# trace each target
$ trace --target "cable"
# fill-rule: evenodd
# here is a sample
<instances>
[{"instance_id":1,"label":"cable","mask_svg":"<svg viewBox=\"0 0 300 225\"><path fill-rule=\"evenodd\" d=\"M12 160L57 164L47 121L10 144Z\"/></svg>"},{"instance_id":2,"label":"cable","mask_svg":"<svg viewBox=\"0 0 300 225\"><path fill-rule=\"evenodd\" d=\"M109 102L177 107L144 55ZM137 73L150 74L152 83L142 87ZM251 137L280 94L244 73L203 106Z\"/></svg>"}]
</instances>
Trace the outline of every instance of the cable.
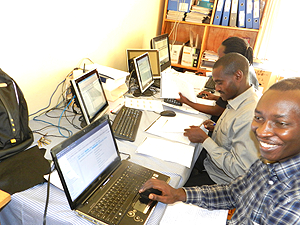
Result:
<instances>
[{"instance_id":1,"label":"cable","mask_svg":"<svg viewBox=\"0 0 300 225\"><path fill-rule=\"evenodd\" d=\"M49 102L47 106L41 109L36 112L29 115L29 117L35 115L40 112L50 107L52 99L59 86L63 83L64 83L65 79L63 81L58 84L55 90L52 94L50 98Z\"/></svg>"},{"instance_id":2,"label":"cable","mask_svg":"<svg viewBox=\"0 0 300 225\"><path fill-rule=\"evenodd\" d=\"M68 107L75 97L74 95L73 97L69 102L62 112L60 118L59 116L58 129L60 134L64 137L68 138L69 137L65 136L61 133L60 126L61 119L64 112Z\"/></svg>"},{"instance_id":3,"label":"cable","mask_svg":"<svg viewBox=\"0 0 300 225\"><path fill-rule=\"evenodd\" d=\"M43 225L46 225L46 219L47 211L49 203L50 189L50 176L52 171L49 172L49 173L47 185L47 192L45 206L43 218Z\"/></svg>"}]
</instances>

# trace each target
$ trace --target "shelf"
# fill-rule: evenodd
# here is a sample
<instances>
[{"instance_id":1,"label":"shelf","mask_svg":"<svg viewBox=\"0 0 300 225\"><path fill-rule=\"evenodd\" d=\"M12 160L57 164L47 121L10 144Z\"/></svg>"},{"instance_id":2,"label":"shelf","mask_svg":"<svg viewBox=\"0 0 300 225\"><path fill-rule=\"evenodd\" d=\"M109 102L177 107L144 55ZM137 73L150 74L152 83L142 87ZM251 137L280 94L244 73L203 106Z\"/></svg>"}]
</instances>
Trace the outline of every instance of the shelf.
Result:
<instances>
[{"instance_id":1,"label":"shelf","mask_svg":"<svg viewBox=\"0 0 300 225\"><path fill-rule=\"evenodd\" d=\"M217 25L201 23L197 23L184 21L179 21L175 20L165 19L165 22L175 23L184 24L194 25L208 27L214 27L222 29L228 29L239 30L239 31L241 30L253 32L257 33L260 31L257 29L242 28L236 27L227 26Z\"/></svg>"},{"instance_id":2,"label":"shelf","mask_svg":"<svg viewBox=\"0 0 300 225\"><path fill-rule=\"evenodd\" d=\"M172 66L185 69L191 71L207 71L204 69L200 68L201 59L202 55L205 50L211 50L216 52L223 41L228 38L234 36L245 38L249 41L250 46L254 49L257 37L259 33L259 29L254 29L234 27L228 26L217 25L213 25L213 20L218 0L215 0L211 18L210 24L181 21L167 19L167 9L169 0L165 0L165 4L164 11L163 15L162 34L169 33L170 44L174 41L178 42L179 44L188 42L190 39L190 32L194 33L194 39L196 34L198 35L198 39L199 41L198 46L200 46L199 62L197 67L187 67L180 64L172 64ZM262 14L261 21L264 19Z\"/></svg>"}]
</instances>

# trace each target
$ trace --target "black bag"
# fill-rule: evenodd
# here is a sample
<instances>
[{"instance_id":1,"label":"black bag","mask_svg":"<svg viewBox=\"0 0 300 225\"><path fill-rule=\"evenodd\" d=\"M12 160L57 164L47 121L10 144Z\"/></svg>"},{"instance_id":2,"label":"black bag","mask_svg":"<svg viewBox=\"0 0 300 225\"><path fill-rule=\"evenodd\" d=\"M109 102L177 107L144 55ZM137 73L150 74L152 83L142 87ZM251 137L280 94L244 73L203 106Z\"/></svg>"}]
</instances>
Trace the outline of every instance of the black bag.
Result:
<instances>
[{"instance_id":1,"label":"black bag","mask_svg":"<svg viewBox=\"0 0 300 225\"><path fill-rule=\"evenodd\" d=\"M33 141L33 137L32 132L29 126L28 110L26 101L21 90L13 79L0 69L0 160L5 159L19 152L23 151L31 145Z\"/></svg>"}]
</instances>

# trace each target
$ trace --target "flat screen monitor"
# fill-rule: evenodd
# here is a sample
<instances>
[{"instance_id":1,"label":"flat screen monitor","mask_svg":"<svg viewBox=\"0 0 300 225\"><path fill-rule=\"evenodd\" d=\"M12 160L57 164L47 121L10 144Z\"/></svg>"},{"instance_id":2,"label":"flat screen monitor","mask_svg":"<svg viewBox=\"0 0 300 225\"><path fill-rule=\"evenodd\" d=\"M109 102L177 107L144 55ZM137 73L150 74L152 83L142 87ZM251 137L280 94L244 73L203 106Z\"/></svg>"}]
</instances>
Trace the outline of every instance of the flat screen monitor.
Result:
<instances>
[{"instance_id":1,"label":"flat screen monitor","mask_svg":"<svg viewBox=\"0 0 300 225\"><path fill-rule=\"evenodd\" d=\"M159 57L161 72L165 70L170 67L171 67L171 60L169 44L169 39L168 34L164 34L153 38L151 41L151 48L153 49L157 49L159 52Z\"/></svg>"},{"instance_id":2,"label":"flat screen monitor","mask_svg":"<svg viewBox=\"0 0 300 225\"><path fill-rule=\"evenodd\" d=\"M127 49L127 59L128 65L127 63L128 68L128 72L130 72L134 69L133 58L137 57L147 52L148 52L149 56L153 79L157 79L161 78L160 68L159 53L157 49Z\"/></svg>"},{"instance_id":3,"label":"flat screen monitor","mask_svg":"<svg viewBox=\"0 0 300 225\"><path fill-rule=\"evenodd\" d=\"M76 78L71 80L71 86L72 92L75 97L75 101L77 105L80 109L84 120L81 124L81 128L89 124L102 116L107 113L109 109L109 105L102 85L99 75L96 69L94 69Z\"/></svg>"},{"instance_id":4,"label":"flat screen monitor","mask_svg":"<svg viewBox=\"0 0 300 225\"><path fill-rule=\"evenodd\" d=\"M133 59L136 73L137 78L139 86L139 90L136 90L134 94L132 95L137 96L143 95L148 96L152 96L153 94L151 90L149 88L154 82L154 81L151 68L149 56L148 52L145 53Z\"/></svg>"}]
</instances>

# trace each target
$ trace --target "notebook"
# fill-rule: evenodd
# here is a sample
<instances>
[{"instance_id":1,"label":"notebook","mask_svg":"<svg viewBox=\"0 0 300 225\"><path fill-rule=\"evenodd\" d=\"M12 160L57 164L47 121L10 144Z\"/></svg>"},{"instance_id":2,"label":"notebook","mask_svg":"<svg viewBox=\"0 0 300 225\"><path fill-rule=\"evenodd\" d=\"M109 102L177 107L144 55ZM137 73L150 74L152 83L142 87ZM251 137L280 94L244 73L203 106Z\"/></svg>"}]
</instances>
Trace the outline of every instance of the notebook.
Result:
<instances>
[{"instance_id":1,"label":"notebook","mask_svg":"<svg viewBox=\"0 0 300 225\"><path fill-rule=\"evenodd\" d=\"M71 209L75 211L80 216L96 224L145 224L156 206L157 202L149 200L142 199L138 191L142 184L147 180L151 178L161 179L168 182L170 178L165 175L126 160L121 160L115 139L112 132L110 123L107 116L104 116L84 128L58 145L51 149L51 154L56 168L60 178ZM113 193L120 193L120 197L113 197ZM122 207L116 211L113 207Z\"/></svg>"}]
</instances>

